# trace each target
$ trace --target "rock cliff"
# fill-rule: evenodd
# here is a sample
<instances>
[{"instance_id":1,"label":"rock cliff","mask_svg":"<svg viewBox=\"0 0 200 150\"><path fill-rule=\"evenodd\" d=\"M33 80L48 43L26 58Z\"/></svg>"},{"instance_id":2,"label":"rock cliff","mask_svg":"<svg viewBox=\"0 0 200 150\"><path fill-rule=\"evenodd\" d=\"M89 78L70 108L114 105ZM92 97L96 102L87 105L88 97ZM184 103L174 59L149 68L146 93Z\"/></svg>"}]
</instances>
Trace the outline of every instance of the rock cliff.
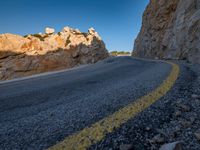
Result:
<instances>
[{"instance_id":1,"label":"rock cliff","mask_svg":"<svg viewBox=\"0 0 200 150\"><path fill-rule=\"evenodd\" d=\"M77 29L73 29L66 27L60 32L54 34L55 30L51 28L45 28L45 34L37 34L27 35L23 37L18 35L8 34L4 34L0 35L0 80L4 80L9 79L26 76L34 74L63 69L73 67L82 64L94 63L109 56L108 53L103 42L98 34L93 28L89 29L88 33L82 33Z\"/></svg>"},{"instance_id":2,"label":"rock cliff","mask_svg":"<svg viewBox=\"0 0 200 150\"><path fill-rule=\"evenodd\" d=\"M196 63L200 63L200 0L150 0L150 2L146 9L144 13L143 18L142 28L135 42L133 54L135 56L151 58L170 59L185 59L191 62Z\"/></svg>"}]
</instances>

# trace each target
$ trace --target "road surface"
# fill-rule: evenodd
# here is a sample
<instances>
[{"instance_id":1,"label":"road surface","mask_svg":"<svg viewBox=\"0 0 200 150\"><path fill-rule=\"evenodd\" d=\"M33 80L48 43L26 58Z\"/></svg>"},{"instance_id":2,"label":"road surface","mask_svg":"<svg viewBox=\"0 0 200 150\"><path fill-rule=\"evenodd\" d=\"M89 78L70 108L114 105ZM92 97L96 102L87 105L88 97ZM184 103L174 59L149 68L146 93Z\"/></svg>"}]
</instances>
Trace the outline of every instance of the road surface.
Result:
<instances>
[{"instance_id":1,"label":"road surface","mask_svg":"<svg viewBox=\"0 0 200 150\"><path fill-rule=\"evenodd\" d=\"M66 138L84 129L109 116L130 104L134 102L141 97L149 93L161 85L169 75L172 69L172 65L163 62L142 60L129 57L117 57L115 58L110 58L92 65L90 65L77 69L64 71L56 73L39 76L22 80L5 83L0 84L0 149L4 150L5 149L11 150L16 149L33 149L33 150L50 148ZM91 150L98 147L99 143L90 145ZM144 114L148 117L148 111ZM103 140L110 137L105 137Z\"/></svg>"}]
</instances>

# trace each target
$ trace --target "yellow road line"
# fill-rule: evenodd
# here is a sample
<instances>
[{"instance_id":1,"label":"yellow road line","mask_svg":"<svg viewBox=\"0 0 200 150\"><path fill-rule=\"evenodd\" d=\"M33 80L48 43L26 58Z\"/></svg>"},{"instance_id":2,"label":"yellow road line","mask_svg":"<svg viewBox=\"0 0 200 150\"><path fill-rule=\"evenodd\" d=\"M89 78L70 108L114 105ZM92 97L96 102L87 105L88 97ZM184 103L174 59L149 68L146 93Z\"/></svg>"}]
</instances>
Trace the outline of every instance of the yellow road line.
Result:
<instances>
[{"instance_id":1,"label":"yellow road line","mask_svg":"<svg viewBox=\"0 0 200 150\"><path fill-rule=\"evenodd\" d=\"M137 114L141 112L147 108L166 94L172 87L176 81L179 75L180 70L178 65L168 62L168 63L172 65L172 69L169 75L163 83L157 88L153 91L149 93L149 94L138 99L134 102L123 108L111 115L95 123L89 127L87 127L80 131L68 137L67 137L62 141L54 146L50 147L49 150L84 150L88 148L92 145L102 140L106 135L106 134L111 133L114 129L119 128L119 127L130 119L135 117Z\"/></svg>"}]
</instances>

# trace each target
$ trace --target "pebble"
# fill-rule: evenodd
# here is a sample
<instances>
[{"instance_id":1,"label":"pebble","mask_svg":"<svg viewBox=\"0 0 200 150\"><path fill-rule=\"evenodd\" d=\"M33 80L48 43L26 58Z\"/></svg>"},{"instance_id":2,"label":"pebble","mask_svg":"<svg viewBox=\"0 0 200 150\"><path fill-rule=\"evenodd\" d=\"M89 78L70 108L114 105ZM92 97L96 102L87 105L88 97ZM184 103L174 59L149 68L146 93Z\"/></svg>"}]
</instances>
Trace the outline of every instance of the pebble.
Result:
<instances>
[{"instance_id":1,"label":"pebble","mask_svg":"<svg viewBox=\"0 0 200 150\"><path fill-rule=\"evenodd\" d=\"M133 149L133 145L131 144L124 144L119 146L121 147L118 149L123 150L129 150Z\"/></svg>"},{"instance_id":2,"label":"pebble","mask_svg":"<svg viewBox=\"0 0 200 150\"><path fill-rule=\"evenodd\" d=\"M184 120L183 121L182 119L181 124L184 128L188 128L192 126L192 122Z\"/></svg>"},{"instance_id":3,"label":"pebble","mask_svg":"<svg viewBox=\"0 0 200 150\"><path fill-rule=\"evenodd\" d=\"M182 113L180 112L182 111L176 111L175 113L175 117L180 117Z\"/></svg>"},{"instance_id":4,"label":"pebble","mask_svg":"<svg viewBox=\"0 0 200 150\"><path fill-rule=\"evenodd\" d=\"M174 142L172 143L165 144L162 146L161 147L159 150L182 150L183 149L182 146L182 142Z\"/></svg>"},{"instance_id":5,"label":"pebble","mask_svg":"<svg viewBox=\"0 0 200 150\"><path fill-rule=\"evenodd\" d=\"M166 137L168 135L161 129L156 129L157 132L161 135Z\"/></svg>"},{"instance_id":6,"label":"pebble","mask_svg":"<svg viewBox=\"0 0 200 150\"><path fill-rule=\"evenodd\" d=\"M150 140L148 141L153 144L154 143L160 143L158 144L163 143L165 142L165 138L159 134L155 136Z\"/></svg>"},{"instance_id":7,"label":"pebble","mask_svg":"<svg viewBox=\"0 0 200 150\"><path fill-rule=\"evenodd\" d=\"M146 127L145 129L146 131L150 131L152 129L150 127Z\"/></svg>"},{"instance_id":8,"label":"pebble","mask_svg":"<svg viewBox=\"0 0 200 150\"><path fill-rule=\"evenodd\" d=\"M191 98L192 97L194 99L200 99L200 96L195 94L192 94Z\"/></svg>"},{"instance_id":9,"label":"pebble","mask_svg":"<svg viewBox=\"0 0 200 150\"><path fill-rule=\"evenodd\" d=\"M195 136L198 141L200 141L200 131L198 131L194 133Z\"/></svg>"},{"instance_id":10,"label":"pebble","mask_svg":"<svg viewBox=\"0 0 200 150\"><path fill-rule=\"evenodd\" d=\"M176 125L175 130L177 132L181 131L181 129L178 125L177 127Z\"/></svg>"},{"instance_id":11,"label":"pebble","mask_svg":"<svg viewBox=\"0 0 200 150\"><path fill-rule=\"evenodd\" d=\"M194 118L196 117L191 117L189 118L192 124L194 123L196 119Z\"/></svg>"},{"instance_id":12,"label":"pebble","mask_svg":"<svg viewBox=\"0 0 200 150\"><path fill-rule=\"evenodd\" d=\"M180 107L182 111L187 112L191 111L191 110L190 106L182 104L177 105Z\"/></svg>"}]
</instances>

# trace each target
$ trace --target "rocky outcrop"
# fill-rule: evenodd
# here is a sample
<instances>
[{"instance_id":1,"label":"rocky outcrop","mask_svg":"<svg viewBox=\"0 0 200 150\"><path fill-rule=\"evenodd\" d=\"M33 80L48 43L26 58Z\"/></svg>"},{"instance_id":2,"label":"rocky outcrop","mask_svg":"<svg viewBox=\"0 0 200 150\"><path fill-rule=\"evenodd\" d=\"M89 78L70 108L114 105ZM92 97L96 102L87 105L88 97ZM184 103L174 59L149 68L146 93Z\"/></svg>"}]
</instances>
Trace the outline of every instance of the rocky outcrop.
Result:
<instances>
[{"instance_id":1,"label":"rocky outcrop","mask_svg":"<svg viewBox=\"0 0 200 150\"><path fill-rule=\"evenodd\" d=\"M52 28L47 27L45 30L45 33L48 34L52 34L56 31L54 30L56 29Z\"/></svg>"},{"instance_id":2,"label":"rocky outcrop","mask_svg":"<svg viewBox=\"0 0 200 150\"><path fill-rule=\"evenodd\" d=\"M151 58L157 58L164 59L162 58L173 59L185 59L191 62L196 63L200 63L200 0L151 0L144 13L143 17L143 21L142 28L135 42L133 54L135 56Z\"/></svg>"},{"instance_id":3,"label":"rocky outcrop","mask_svg":"<svg viewBox=\"0 0 200 150\"><path fill-rule=\"evenodd\" d=\"M46 34L38 34L28 35L23 37L18 35L8 34L4 34L0 35L0 80L5 80L20 77L31 75L33 74L69 68L82 64L94 63L109 56L108 53L103 42L98 34L93 28L89 29L88 33L82 33L78 30L73 29L68 27L65 27L62 32L54 33L54 29L46 29Z\"/></svg>"}]
</instances>

